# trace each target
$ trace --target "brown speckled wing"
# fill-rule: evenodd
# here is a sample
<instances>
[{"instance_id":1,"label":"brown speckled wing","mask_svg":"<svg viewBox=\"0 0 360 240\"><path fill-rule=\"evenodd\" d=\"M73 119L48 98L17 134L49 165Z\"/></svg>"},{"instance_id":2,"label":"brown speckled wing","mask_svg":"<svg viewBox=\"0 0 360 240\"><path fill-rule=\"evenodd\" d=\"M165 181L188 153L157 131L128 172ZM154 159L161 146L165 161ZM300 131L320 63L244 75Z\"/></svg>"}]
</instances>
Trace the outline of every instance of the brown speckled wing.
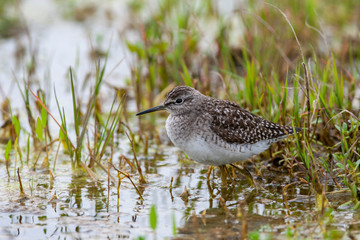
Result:
<instances>
[{"instance_id":1,"label":"brown speckled wing","mask_svg":"<svg viewBox=\"0 0 360 240\"><path fill-rule=\"evenodd\" d=\"M240 144L247 143L252 144L264 140L278 139L293 134L292 128L273 123L251 113L243 109L234 103L227 101L215 99L211 99L214 101L208 101L207 110L212 117L212 121L210 125L211 130L228 143L236 143Z\"/></svg>"}]
</instances>

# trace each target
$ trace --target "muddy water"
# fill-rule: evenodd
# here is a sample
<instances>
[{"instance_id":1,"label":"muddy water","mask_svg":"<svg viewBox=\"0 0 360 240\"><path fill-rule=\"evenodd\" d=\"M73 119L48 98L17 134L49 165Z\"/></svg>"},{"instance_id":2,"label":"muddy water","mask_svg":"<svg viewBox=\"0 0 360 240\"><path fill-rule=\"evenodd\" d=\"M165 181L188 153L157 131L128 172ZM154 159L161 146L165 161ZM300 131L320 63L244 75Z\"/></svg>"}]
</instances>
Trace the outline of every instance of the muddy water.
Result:
<instances>
[{"instance_id":1,"label":"muddy water","mask_svg":"<svg viewBox=\"0 0 360 240\"><path fill-rule=\"evenodd\" d=\"M350 232L355 238L360 236L360 217L357 211L352 210L352 205L342 205L351 199L350 193L346 192L327 195L334 209L331 213L320 213L316 211L313 195L306 184L300 182L301 171L292 176L283 169L274 167L265 161L258 167L263 175L256 180L265 188L256 193L247 179L238 173L223 182L218 169L207 178L208 167L186 159L182 153L167 143L165 134L161 133L164 145L158 146L152 141L148 156L143 156L141 146L138 152L138 157L148 184L137 185L144 199L141 198L127 179L122 180L119 195L116 181L108 185L107 173L96 167L95 178L89 177L87 173L73 168L66 154L60 153L54 170L54 150L50 157L50 169L54 177L52 181L48 170L37 168L34 172L30 164L17 162L26 196L19 196L19 186L12 154L8 177L4 162L0 158L0 239L131 239L144 236L148 239L176 238L181 239L240 239L241 234L259 234L261 239L272 236L276 239L287 239L292 231L299 240L309 235L319 239L327 237L331 239L348 238ZM49 107L58 119L53 91L55 87L61 105L65 107L67 117L72 120L72 106L68 83L63 85L69 66L73 66L78 76L77 87L82 90L82 82L94 67L89 55L92 43L95 48L106 50L112 42L108 63L108 71L117 66L105 80L105 86L123 86L129 73L129 57L121 44L121 35L117 34L125 24L126 13L120 12L115 15L121 18L106 22L98 17L82 22L77 22L60 15L57 6L53 1L28 0L22 2L22 9L29 28L33 48L37 49L37 63L36 76L41 87L49 93ZM29 39L25 34L16 39L2 40L0 47L2 55L0 60L1 102L5 97L9 97L14 111L20 114L21 127L27 128L24 106L15 82L8 80L15 77L20 80L25 76L30 53L28 51L19 62L15 59L14 54L19 47L29 48ZM132 160L132 155L128 140L121 134L114 152L113 164L131 173L132 178L137 182L137 173L119 160L122 153ZM149 227L149 210L152 205L156 206L158 223L155 232ZM287 189L288 208L284 205L283 186L296 182ZM86 100L88 91L78 91L78 97ZM37 156L37 152L33 149L29 157L32 163ZM103 89L101 95L106 97L113 88ZM116 180L118 174L111 169L111 176ZM329 180L328 191L336 190ZM0 145L0 157L4 152L4 146ZM186 198L183 193L186 186L189 194ZM38 167L45 156L41 155ZM250 167L252 174L257 175L254 169ZM84 162L89 163L84 152ZM106 12L99 9L97 15ZM130 119L131 123L136 123L137 119ZM158 126L164 126L163 118ZM58 130L55 124L50 128ZM173 231L173 224L176 229L176 236ZM127 61L120 62L125 56ZM170 189L171 178L174 179ZM55 191L57 198L53 199Z\"/></svg>"},{"instance_id":2,"label":"muddy water","mask_svg":"<svg viewBox=\"0 0 360 240\"><path fill-rule=\"evenodd\" d=\"M92 178L85 172L71 168L68 155L61 154L53 170L53 155L50 159L50 167L55 179L50 180L49 170L38 168L34 171L29 168L26 163L18 164L22 169L20 173L26 196L19 196L19 182L14 176L14 164L10 168L10 179L3 167L1 173L0 188L2 192L0 199L0 239L130 239L144 236L148 239L162 239L166 238L193 239L200 237L204 239L240 239L241 234L259 231L260 236L265 237L273 236L277 239L284 239L289 228L294 228L298 235L304 237L308 234L322 238L324 234L322 230L324 226L315 207L313 196L305 184L297 183L287 189L288 211L284 205L283 186L297 180L289 178L289 174L273 167L265 161L260 168L263 176L256 179L264 188L256 193L246 178L237 172L233 175L231 169L225 185L217 168L207 181L208 167L188 160L175 148L166 144L166 136L162 146L157 146L153 143L148 156L144 156L139 148L139 160L148 183L138 186L144 200L142 200L129 181L124 179L121 183L120 194L117 193L117 181L111 182L108 189L107 173L96 167L96 177ZM350 206L340 206L352 198L348 192L338 194L330 194L329 199L335 208L330 217L322 218L328 221L327 230L335 232L339 237L344 236L351 229L353 234L359 233L359 213L352 211ZM113 159L114 165L131 173L132 178L137 182L137 173L119 160L121 153L132 159L132 153L127 139L118 136L118 147ZM152 204L157 208L158 224L155 232L149 227L149 210ZM189 193L186 198L183 194L185 185ZM111 169L111 175L117 180L117 173ZM172 231L175 223L177 235ZM51 199L56 191L57 199ZM173 177L172 188L168 187Z\"/></svg>"}]
</instances>

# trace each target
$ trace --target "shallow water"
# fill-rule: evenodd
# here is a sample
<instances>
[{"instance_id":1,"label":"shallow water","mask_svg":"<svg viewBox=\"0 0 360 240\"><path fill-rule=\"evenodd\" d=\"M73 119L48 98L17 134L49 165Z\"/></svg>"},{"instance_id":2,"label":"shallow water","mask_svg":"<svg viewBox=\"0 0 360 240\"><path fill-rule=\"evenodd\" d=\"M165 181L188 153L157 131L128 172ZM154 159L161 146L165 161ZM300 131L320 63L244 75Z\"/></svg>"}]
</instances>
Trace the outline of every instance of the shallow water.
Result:
<instances>
[{"instance_id":1,"label":"shallow water","mask_svg":"<svg viewBox=\"0 0 360 240\"><path fill-rule=\"evenodd\" d=\"M208 167L186 159L181 151L170 145L164 130L164 118L158 122L163 144L159 146L151 140L148 156L143 155L142 144L138 148L137 155L148 184L137 185L142 195L143 201L127 179L122 180L119 195L117 191L117 181L112 182L108 188L107 172L97 167L95 180L85 172L72 168L68 155L61 152L53 169L55 150L50 155L50 169L55 178L51 181L48 169L31 170L32 164L22 163L18 159L16 168L11 155L10 178L6 172L4 162L1 158L0 185L0 239L132 239L143 235L148 239L176 238L181 239L240 239L243 233L248 234L257 230L261 239L271 236L276 239L287 239L292 230L299 240L311 234L312 238L348 239L352 236L360 238L360 219L359 212L352 209L352 205L342 205L352 199L349 192L333 193L336 189L332 182L328 180L328 197L334 209L331 213L320 213L316 210L314 196L307 185L297 180L304 174L299 170L295 171L296 177L292 177L285 169L275 167L263 158L261 164L254 162L263 175L256 180L265 188L257 193L246 178L239 173L223 182L218 169L207 178ZM78 76L79 98L88 99L88 92L81 88L84 78L93 67L89 55L91 42L97 44L98 48L106 50L112 42L108 63L109 71L125 57L124 61L105 79L105 87L100 94L104 99L113 94L112 84L117 87L124 86L129 73L131 58L123 46L121 36L117 34L126 24L123 20L127 15L120 6L115 10L121 18L109 22L97 17L81 23L68 20L59 14L54 3L50 0L45 4L41 1L28 0L22 2L24 16L27 20L34 45L39 46L37 76L40 80L40 85L49 90L49 108L59 120L52 88L56 89L61 105L65 107L67 117L72 120L72 105L68 83L64 84L69 66L73 66ZM27 37L23 35L18 39L2 40L0 47L2 53L0 77L2 94L0 100L10 96L12 108L19 114L22 127L27 131L26 115L21 97L14 81L7 81L15 77L20 80L24 78L28 55L23 58L24 62L15 62L14 53L19 45L28 45ZM115 137L118 141L114 153L113 161L114 165L131 173L133 180L138 183L138 173L119 161L122 154L132 160L132 154L128 139L122 134ZM158 223L155 232L149 227L149 210L152 205L156 206ZM19 184L15 170L20 166L20 174L26 196L19 196ZM287 189L288 210L284 204L283 187L297 181ZM33 150L29 161L32 163L38 154ZM182 195L186 186L189 192L188 199ZM116 181L118 173L112 169L111 175ZM57 126L51 121L51 129L58 130ZM0 156L3 156L4 146L0 145ZM37 166L39 166L46 155L42 155ZM252 174L257 175L255 169L250 165ZM138 119L132 118L128 122L136 123ZM104 111L109 106L105 100ZM84 151L85 163L89 163ZM176 228L176 236L173 231L173 224ZM97 12L103 14L104 7ZM57 199L51 200L56 192ZM134 110L130 102L129 110ZM135 133L137 127L131 126ZM170 189L171 178L174 183ZM112 3L106 2L110 8ZM97 37L103 40L97 42ZM102 163L106 165L106 158Z\"/></svg>"},{"instance_id":2,"label":"shallow water","mask_svg":"<svg viewBox=\"0 0 360 240\"><path fill-rule=\"evenodd\" d=\"M112 182L108 193L107 173L96 167L97 180L91 178L83 171L72 169L67 155L61 154L54 170L50 167L55 178L51 182L48 170L38 169L34 171L30 170L26 163L22 164L20 173L26 196L19 197L18 179L14 177L14 166L10 166L10 180L5 171L1 171L0 184L3 193L0 198L0 217L1 239L23 239L105 239L131 239L141 236L151 239L177 238L182 239L193 239L199 236L203 239L239 239L243 231L243 223L247 224L247 233L260 229L261 236L283 236L275 238L286 238L286 230L292 227L305 236L310 233L314 236L322 236L320 220L316 210L313 196L305 184L297 183L287 189L287 197L290 211L288 215L283 198L283 187L293 181L288 174L267 167L264 161L261 169L263 176L256 179L265 188L256 193L248 180L238 172L236 177L229 178L224 186L218 168L210 176L210 181L207 180L208 167L188 160L179 160L177 156L184 157L176 148L166 145L157 146L153 143L148 156L143 156L139 152L139 160L148 184L138 185L143 198L142 201L129 181L124 179L121 184L119 197L117 193L117 183ZM347 192L338 194L330 194L329 199L336 210L331 213L333 220L328 223L327 229L332 229L342 235L351 229L353 234L359 234L359 213L351 210L351 206L339 206L352 198ZM119 158L121 153L131 158L131 150L128 141L118 136L119 140L113 164L121 169ZM152 204L156 206L158 223L156 231L151 230L149 223L149 210ZM137 182L137 173L125 166L125 170L129 171L135 182ZM189 195L186 201L181 196L186 185ZM173 235L173 223L177 229L177 236ZM56 190L57 200L50 200ZM111 175L116 179L117 173L112 170ZM171 189L170 187L171 178L175 179ZM226 209L222 203L223 199L226 203ZM109 193L109 206L107 204Z\"/></svg>"}]
</instances>

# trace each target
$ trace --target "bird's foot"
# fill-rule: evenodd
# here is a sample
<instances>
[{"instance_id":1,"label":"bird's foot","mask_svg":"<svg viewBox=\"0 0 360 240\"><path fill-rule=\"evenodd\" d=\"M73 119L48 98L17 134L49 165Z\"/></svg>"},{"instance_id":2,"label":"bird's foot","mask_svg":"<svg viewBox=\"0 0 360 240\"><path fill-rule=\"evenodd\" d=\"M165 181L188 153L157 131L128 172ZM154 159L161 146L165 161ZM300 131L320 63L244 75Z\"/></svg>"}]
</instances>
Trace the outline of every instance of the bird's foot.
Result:
<instances>
[{"instance_id":1,"label":"bird's foot","mask_svg":"<svg viewBox=\"0 0 360 240\"><path fill-rule=\"evenodd\" d=\"M261 184L256 181L255 180L250 172L247 168L243 166L239 166L232 164L230 164L231 166L240 171L240 173L244 175L250 182L255 188L256 192L257 192L261 191L259 190L266 191L262 186Z\"/></svg>"}]
</instances>

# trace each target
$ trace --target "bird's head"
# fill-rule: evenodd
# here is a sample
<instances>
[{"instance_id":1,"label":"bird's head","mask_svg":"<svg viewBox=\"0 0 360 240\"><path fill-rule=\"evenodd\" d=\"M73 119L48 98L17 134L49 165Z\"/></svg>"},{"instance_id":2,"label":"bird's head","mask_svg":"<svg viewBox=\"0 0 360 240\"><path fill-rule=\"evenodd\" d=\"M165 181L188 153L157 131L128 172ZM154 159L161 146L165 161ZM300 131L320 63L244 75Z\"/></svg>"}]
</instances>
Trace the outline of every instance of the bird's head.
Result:
<instances>
[{"instance_id":1,"label":"bird's head","mask_svg":"<svg viewBox=\"0 0 360 240\"><path fill-rule=\"evenodd\" d=\"M204 96L198 91L193 88L186 86L177 86L170 91L166 96L166 98L163 104L143 111L136 114L137 116L156 111L163 110L167 110L170 114L175 115L185 114L189 112L195 108Z\"/></svg>"}]
</instances>

